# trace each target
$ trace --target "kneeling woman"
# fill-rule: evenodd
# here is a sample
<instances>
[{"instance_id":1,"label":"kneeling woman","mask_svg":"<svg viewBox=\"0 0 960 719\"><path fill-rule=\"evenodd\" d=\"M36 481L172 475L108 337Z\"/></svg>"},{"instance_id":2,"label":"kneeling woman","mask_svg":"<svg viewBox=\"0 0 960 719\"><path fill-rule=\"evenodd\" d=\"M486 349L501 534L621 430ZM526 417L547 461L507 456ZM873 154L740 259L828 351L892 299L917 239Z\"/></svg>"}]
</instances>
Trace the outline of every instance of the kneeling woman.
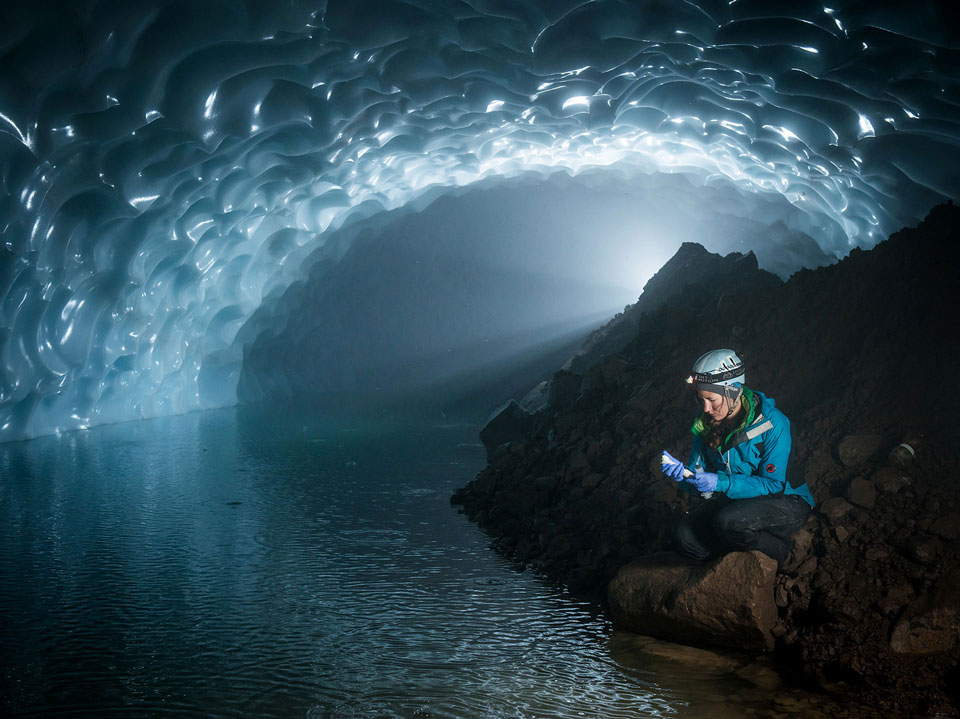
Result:
<instances>
[{"instance_id":1,"label":"kneeling woman","mask_svg":"<svg viewBox=\"0 0 960 719\"><path fill-rule=\"evenodd\" d=\"M730 349L720 349L706 353L698 359L687 382L693 385L702 410L692 427L693 447L687 467L668 453L663 453L663 473L691 492L699 491L708 501L703 501L685 516L673 532L673 546L681 554L700 561L736 550L760 550L782 564L792 549L788 538L802 526L815 502L805 482L793 485L785 479L791 445L789 419L775 407L774 400L745 386L745 372L741 359Z\"/></svg>"}]
</instances>

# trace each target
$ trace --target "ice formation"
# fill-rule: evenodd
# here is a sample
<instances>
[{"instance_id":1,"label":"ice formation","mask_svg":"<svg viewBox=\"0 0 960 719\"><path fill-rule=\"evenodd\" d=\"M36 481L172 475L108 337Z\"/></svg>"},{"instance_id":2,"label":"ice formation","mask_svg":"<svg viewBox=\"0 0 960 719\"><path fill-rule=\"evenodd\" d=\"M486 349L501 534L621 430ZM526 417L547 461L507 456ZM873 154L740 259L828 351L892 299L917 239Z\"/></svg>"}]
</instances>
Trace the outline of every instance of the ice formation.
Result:
<instances>
[{"instance_id":1,"label":"ice formation","mask_svg":"<svg viewBox=\"0 0 960 719\"><path fill-rule=\"evenodd\" d=\"M958 39L934 0L897 11L878 3L741 0L542 0L518 3L495 0L346 0L279 2L79 0L60 4L9 2L0 9L0 223L0 439L8 440L111 422L235 403L246 322L308 271L334 230L448 189L520 175L613 166L637 176L683 172L702 184L730 183L745 193L781 195L800 211L804 230L832 257L875 242L946 198L959 198Z\"/></svg>"}]
</instances>

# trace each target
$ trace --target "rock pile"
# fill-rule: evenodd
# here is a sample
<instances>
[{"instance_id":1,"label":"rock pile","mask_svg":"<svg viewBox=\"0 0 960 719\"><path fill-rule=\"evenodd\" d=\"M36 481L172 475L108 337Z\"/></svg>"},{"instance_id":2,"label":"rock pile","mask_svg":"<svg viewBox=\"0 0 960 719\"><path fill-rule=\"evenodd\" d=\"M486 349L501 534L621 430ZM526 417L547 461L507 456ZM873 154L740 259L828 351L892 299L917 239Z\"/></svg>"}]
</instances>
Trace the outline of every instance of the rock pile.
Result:
<instances>
[{"instance_id":1,"label":"rock pile","mask_svg":"<svg viewBox=\"0 0 960 719\"><path fill-rule=\"evenodd\" d=\"M730 345L746 359L748 384L774 397L792 422L794 444L789 473L806 478L819 506L795 538L794 553L774 577L774 657L794 675L818 686L857 694L895 712L960 714L958 608L960 604L960 444L954 422L952 377L960 338L951 328L957 308L952 274L960 262L960 210L950 205L936 208L919 227L900 231L871 251L854 251L836 266L799 272L784 283L758 269L752 255L722 258L688 245L651 281L631 342L579 373L558 372L546 408L522 418L523 432L491 450L489 465L452 500L495 537L495 545L518 562L579 591L604 597L608 583L629 563L664 549L672 526L696 500L661 478L658 456L664 448L681 457L690 448L689 427L697 408L682 384L692 360L708 348ZM703 281L684 285L682 294L658 305L651 287L664 272L680 277L682 266L695 260Z\"/></svg>"}]
</instances>

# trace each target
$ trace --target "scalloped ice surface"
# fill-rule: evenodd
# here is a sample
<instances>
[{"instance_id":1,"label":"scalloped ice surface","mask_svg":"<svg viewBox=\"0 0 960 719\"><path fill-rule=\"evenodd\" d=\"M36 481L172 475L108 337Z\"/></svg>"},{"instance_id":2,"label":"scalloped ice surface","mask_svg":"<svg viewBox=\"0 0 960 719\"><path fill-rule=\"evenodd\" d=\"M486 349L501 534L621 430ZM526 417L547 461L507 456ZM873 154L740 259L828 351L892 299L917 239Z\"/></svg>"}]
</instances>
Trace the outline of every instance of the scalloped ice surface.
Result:
<instances>
[{"instance_id":1,"label":"scalloped ice surface","mask_svg":"<svg viewBox=\"0 0 960 719\"><path fill-rule=\"evenodd\" d=\"M14 439L98 424L235 403L245 335L240 331L259 308L270 306L320 258L344 251L327 240L338 229L454 188L519 176L612 167L629 177L682 174L699 184L728 184L747 196L780 195L796 209L794 225L836 258L921 218L934 203L960 196L957 37L939 2L914 2L907 14L875 2L661 1L348 0L276 2L75 0L42 4L13 1L0 7L0 225L0 439Z\"/></svg>"}]
</instances>

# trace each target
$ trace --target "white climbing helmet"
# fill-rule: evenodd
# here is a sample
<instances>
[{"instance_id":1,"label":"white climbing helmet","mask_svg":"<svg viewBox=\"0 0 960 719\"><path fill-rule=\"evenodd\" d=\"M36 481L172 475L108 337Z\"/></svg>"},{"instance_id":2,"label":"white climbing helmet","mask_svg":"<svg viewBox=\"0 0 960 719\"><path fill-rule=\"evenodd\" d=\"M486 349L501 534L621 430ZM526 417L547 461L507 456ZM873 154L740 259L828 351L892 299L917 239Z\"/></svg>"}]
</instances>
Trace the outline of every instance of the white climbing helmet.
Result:
<instances>
[{"instance_id":1,"label":"white climbing helmet","mask_svg":"<svg viewBox=\"0 0 960 719\"><path fill-rule=\"evenodd\" d=\"M732 411L733 407L741 395L745 381L745 372L743 363L737 354L731 349L716 349L703 354L694 364L692 373L687 379L687 383L694 385L695 389L708 391L723 395L727 401L728 408Z\"/></svg>"}]
</instances>

